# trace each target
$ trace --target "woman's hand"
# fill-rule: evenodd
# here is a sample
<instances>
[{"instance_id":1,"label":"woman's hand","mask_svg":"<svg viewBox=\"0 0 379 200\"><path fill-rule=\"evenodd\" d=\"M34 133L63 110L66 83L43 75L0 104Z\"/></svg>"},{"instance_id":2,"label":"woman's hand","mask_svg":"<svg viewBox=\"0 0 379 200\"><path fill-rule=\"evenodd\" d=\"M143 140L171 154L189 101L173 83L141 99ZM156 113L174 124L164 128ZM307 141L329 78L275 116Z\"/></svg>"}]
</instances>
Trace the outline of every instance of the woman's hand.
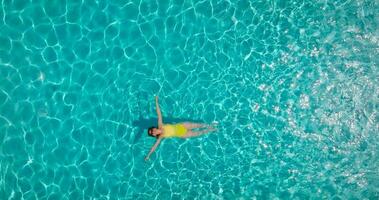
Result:
<instances>
[{"instance_id":1,"label":"woman's hand","mask_svg":"<svg viewBox=\"0 0 379 200\"><path fill-rule=\"evenodd\" d=\"M162 139L160 136L152 147L150 151L146 157L145 156L145 161L147 161L152 153L153 153L160 143L160 142Z\"/></svg>"},{"instance_id":2,"label":"woman's hand","mask_svg":"<svg viewBox=\"0 0 379 200\"><path fill-rule=\"evenodd\" d=\"M161 113L158 101L158 96L155 96L155 100L156 100L155 102L156 106L156 110L158 118L158 128L161 129L163 125L163 122Z\"/></svg>"}]
</instances>

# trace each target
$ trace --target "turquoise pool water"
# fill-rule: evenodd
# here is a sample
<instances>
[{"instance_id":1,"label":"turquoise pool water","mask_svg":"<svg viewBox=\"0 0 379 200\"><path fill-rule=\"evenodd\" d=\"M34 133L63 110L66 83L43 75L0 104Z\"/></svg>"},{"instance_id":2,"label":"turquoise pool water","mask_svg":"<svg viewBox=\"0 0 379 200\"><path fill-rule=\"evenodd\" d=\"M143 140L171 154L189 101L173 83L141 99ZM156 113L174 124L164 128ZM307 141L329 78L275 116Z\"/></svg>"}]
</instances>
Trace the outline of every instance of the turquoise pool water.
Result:
<instances>
[{"instance_id":1,"label":"turquoise pool water","mask_svg":"<svg viewBox=\"0 0 379 200\"><path fill-rule=\"evenodd\" d=\"M378 2L366 0L266 1L206 1L166 0L146 1L0 0L0 199L237 199L379 199L379 117L378 113L379 99L379 59ZM219 130L211 134L189 140L175 139L165 140L147 163L144 158L154 141L143 129L156 123L154 99L158 93L165 122L188 120L210 123L218 122Z\"/></svg>"}]
</instances>

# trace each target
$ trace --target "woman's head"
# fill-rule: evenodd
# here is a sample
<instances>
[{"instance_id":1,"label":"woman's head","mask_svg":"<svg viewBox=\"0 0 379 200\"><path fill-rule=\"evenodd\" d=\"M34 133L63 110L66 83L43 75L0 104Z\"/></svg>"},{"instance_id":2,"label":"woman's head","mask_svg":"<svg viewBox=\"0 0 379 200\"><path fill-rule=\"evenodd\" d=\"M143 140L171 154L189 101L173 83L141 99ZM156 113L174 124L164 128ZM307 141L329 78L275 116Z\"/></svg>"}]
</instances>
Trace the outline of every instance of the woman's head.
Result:
<instances>
[{"instance_id":1,"label":"woman's head","mask_svg":"<svg viewBox=\"0 0 379 200\"><path fill-rule=\"evenodd\" d=\"M148 128L148 135L152 137L158 137L161 133L161 131L156 127L152 127Z\"/></svg>"}]
</instances>

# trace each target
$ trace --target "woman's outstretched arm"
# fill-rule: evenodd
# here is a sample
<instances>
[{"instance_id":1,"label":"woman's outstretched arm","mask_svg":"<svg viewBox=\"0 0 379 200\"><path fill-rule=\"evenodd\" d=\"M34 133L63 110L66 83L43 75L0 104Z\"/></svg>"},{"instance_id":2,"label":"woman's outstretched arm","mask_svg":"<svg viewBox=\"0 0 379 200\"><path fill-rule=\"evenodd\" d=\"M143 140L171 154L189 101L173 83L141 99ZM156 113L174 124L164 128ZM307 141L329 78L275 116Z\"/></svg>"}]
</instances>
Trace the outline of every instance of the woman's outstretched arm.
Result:
<instances>
[{"instance_id":1,"label":"woman's outstretched arm","mask_svg":"<svg viewBox=\"0 0 379 200\"><path fill-rule=\"evenodd\" d=\"M156 110L158 117L158 127L160 130L163 126L163 122L161 113L158 101L158 96L155 97L156 103Z\"/></svg>"},{"instance_id":2,"label":"woman's outstretched arm","mask_svg":"<svg viewBox=\"0 0 379 200\"><path fill-rule=\"evenodd\" d=\"M147 161L152 153L156 150L157 146L161 143L159 142L163 139L160 137L159 137L153 146L148 154L145 158L145 161Z\"/></svg>"}]
</instances>

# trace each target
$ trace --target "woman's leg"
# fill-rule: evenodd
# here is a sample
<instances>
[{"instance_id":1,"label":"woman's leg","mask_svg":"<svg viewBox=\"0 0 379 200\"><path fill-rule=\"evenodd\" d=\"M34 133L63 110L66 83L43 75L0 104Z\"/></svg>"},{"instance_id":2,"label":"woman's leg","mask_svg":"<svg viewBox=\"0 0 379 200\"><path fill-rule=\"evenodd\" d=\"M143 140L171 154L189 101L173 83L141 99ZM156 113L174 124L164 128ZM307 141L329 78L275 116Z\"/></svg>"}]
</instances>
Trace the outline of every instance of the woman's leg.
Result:
<instances>
[{"instance_id":1,"label":"woman's leg","mask_svg":"<svg viewBox=\"0 0 379 200\"><path fill-rule=\"evenodd\" d=\"M194 137L204 134L217 130L218 129L212 128L214 127L210 127L204 130L197 131L193 131L191 130L187 131L186 135L184 136L185 138Z\"/></svg>"},{"instance_id":2,"label":"woman's leg","mask_svg":"<svg viewBox=\"0 0 379 200\"><path fill-rule=\"evenodd\" d=\"M182 123L185 128L189 130L195 129L198 128L206 128L210 126L208 124L196 123L188 122L184 122Z\"/></svg>"}]
</instances>

